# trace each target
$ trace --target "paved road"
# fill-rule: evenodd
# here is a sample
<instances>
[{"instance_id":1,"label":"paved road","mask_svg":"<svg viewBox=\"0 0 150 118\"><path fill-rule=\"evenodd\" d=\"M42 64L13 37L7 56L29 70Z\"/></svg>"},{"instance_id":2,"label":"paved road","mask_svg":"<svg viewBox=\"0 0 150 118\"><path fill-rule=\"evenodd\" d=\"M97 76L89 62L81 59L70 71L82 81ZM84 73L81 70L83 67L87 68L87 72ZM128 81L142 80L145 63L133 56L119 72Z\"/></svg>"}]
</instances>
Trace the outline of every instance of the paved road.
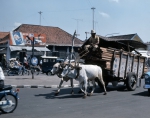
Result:
<instances>
[{"instance_id":1,"label":"paved road","mask_svg":"<svg viewBox=\"0 0 150 118\"><path fill-rule=\"evenodd\" d=\"M59 79L56 75L54 76L48 76L45 74L39 74L41 75L35 75L33 80L32 78L32 75L16 76L5 76L6 80L5 78L5 84L10 85L15 85L19 86L26 85L31 85L35 86L39 85L48 86L48 87L52 85L59 85L60 81L60 77ZM63 85L70 85L70 81L66 82L64 82ZM78 82L76 81L74 81L74 84L78 84Z\"/></svg>"},{"instance_id":2,"label":"paved road","mask_svg":"<svg viewBox=\"0 0 150 118\"><path fill-rule=\"evenodd\" d=\"M59 96L54 96L54 91L57 89L53 88L26 88L20 89L20 93L19 94L20 98L18 106L14 113L8 114L2 114L1 113L0 118L148 118L150 117L149 112L150 114L149 105L150 98L147 91L141 87L142 88L137 88L136 91L126 91L123 86L120 86L116 88L109 86L107 89L108 93L105 97L103 94L103 91L98 88L96 90L93 96L82 99L82 95L78 94L78 88L75 89L75 93L73 96L69 94L71 90L72 89L67 88L63 88Z\"/></svg>"}]
</instances>

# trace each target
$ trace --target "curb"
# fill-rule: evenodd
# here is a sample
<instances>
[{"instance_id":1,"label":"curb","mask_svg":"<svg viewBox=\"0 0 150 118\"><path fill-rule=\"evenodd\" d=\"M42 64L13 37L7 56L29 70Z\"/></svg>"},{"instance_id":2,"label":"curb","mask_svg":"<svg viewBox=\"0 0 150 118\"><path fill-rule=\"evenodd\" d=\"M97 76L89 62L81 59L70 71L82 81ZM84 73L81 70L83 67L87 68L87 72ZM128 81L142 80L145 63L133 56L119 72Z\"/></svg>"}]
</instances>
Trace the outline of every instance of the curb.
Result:
<instances>
[{"instance_id":1,"label":"curb","mask_svg":"<svg viewBox=\"0 0 150 118\"><path fill-rule=\"evenodd\" d=\"M17 88L58 88L58 85L11 85L12 87ZM62 85L61 88L65 88L72 87L70 85ZM79 87L79 84L74 84L73 87Z\"/></svg>"}]
</instances>

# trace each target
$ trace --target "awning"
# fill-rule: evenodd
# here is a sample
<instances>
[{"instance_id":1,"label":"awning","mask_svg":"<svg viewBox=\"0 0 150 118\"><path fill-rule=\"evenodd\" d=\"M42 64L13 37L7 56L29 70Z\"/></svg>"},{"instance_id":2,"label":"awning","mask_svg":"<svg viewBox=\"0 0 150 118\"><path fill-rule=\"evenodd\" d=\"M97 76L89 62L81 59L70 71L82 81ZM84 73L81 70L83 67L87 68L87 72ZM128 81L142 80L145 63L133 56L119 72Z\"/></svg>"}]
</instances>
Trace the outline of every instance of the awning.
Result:
<instances>
[{"instance_id":1,"label":"awning","mask_svg":"<svg viewBox=\"0 0 150 118\"><path fill-rule=\"evenodd\" d=\"M26 49L27 51L31 51L32 49L32 47L29 47L25 46L27 47L21 46L9 46L11 51L22 51L22 49ZM51 51L45 47L34 47L35 50L40 51Z\"/></svg>"},{"instance_id":2,"label":"awning","mask_svg":"<svg viewBox=\"0 0 150 118\"><path fill-rule=\"evenodd\" d=\"M35 50L40 51L50 51L48 48L44 47L34 47Z\"/></svg>"}]
</instances>

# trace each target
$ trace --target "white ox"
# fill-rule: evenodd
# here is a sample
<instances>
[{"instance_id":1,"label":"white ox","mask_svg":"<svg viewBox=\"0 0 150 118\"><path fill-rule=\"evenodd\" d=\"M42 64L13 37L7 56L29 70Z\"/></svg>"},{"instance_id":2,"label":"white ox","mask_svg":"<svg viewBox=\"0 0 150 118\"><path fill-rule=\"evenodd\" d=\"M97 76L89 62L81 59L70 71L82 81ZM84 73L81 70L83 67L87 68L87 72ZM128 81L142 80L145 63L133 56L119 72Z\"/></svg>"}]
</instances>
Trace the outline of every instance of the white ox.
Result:
<instances>
[{"instance_id":1,"label":"white ox","mask_svg":"<svg viewBox=\"0 0 150 118\"><path fill-rule=\"evenodd\" d=\"M61 74L63 70L62 65L61 67L61 63L58 63L54 64L54 65L51 71L52 74L56 74L60 79L61 77L60 85L59 83L58 89L55 93L55 95L58 95L60 91L60 89L64 81L66 81L66 83L69 79L70 81L70 82L72 89L71 94L73 94L74 93L73 88L73 79L69 77L62 77ZM64 66L66 63L63 63Z\"/></svg>"},{"instance_id":2,"label":"white ox","mask_svg":"<svg viewBox=\"0 0 150 118\"><path fill-rule=\"evenodd\" d=\"M104 90L104 95L106 95L107 94L104 81L103 82L102 71L101 67L100 67L96 65L80 65L80 64L77 66L71 65L73 64L68 64L63 70L62 74L60 75L63 77L75 78L78 82L79 81L80 88L81 90L84 94L83 98L86 98L87 94L87 85L89 80L92 81L93 87L91 93L87 95L92 95L95 89L95 81L96 79L100 82L102 83ZM84 85L84 89L83 91L83 87Z\"/></svg>"}]
</instances>

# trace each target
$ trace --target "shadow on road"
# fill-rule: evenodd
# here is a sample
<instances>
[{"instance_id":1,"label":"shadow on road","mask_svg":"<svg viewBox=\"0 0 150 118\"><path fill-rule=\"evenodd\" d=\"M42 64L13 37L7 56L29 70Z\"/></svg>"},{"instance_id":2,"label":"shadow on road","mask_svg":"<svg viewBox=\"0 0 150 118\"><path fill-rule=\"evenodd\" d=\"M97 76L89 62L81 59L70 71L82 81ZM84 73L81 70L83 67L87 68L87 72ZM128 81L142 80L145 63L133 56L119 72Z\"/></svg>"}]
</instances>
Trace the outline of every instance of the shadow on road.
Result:
<instances>
[{"instance_id":1,"label":"shadow on road","mask_svg":"<svg viewBox=\"0 0 150 118\"><path fill-rule=\"evenodd\" d=\"M83 97L83 93L78 93L80 89L78 88L74 88L73 91L74 89L74 93L72 96L71 91L73 89L69 88L63 88L59 91L61 92L56 96L55 95L56 90L53 90L53 92L45 94L39 94L34 96L38 97L42 96L46 98L44 99L59 99L74 98L82 98ZM96 88L94 92L95 93L103 93L104 92L103 89L97 88ZM97 95L93 95L91 96L95 96Z\"/></svg>"},{"instance_id":2,"label":"shadow on road","mask_svg":"<svg viewBox=\"0 0 150 118\"><path fill-rule=\"evenodd\" d=\"M42 94L34 95L37 97L43 96L45 99L59 99L74 98L82 98L83 97L83 93L78 93L80 89L78 87L73 89L73 91L74 89L74 93L72 96L71 91L72 89L70 88L63 88L61 89L59 94L56 96L55 97L55 93L57 89L50 93ZM116 87L108 86L107 88L107 92L116 91L127 92L126 87L122 85L120 85ZM104 91L103 88L101 88L97 87L94 92L95 93L96 93L98 94L93 94L92 96L96 96L99 94L98 93L102 93L102 95ZM88 92L90 92L89 89Z\"/></svg>"},{"instance_id":3,"label":"shadow on road","mask_svg":"<svg viewBox=\"0 0 150 118\"><path fill-rule=\"evenodd\" d=\"M60 92L56 97L55 94L56 90L53 90L53 92L45 94L41 94L35 95L37 97L42 96L46 98L44 99L58 99L71 98L79 98L83 96L83 94L78 94L79 88L74 88L74 95L71 94L71 90L73 89L69 88L64 88L66 89L62 88L60 91Z\"/></svg>"},{"instance_id":4,"label":"shadow on road","mask_svg":"<svg viewBox=\"0 0 150 118\"><path fill-rule=\"evenodd\" d=\"M131 95L138 96L150 97L150 95L148 91L142 91L144 92L135 93L137 94L133 94Z\"/></svg>"},{"instance_id":5,"label":"shadow on road","mask_svg":"<svg viewBox=\"0 0 150 118\"><path fill-rule=\"evenodd\" d=\"M114 87L111 85L108 86L107 89L108 92L114 91L127 92L126 86L118 84L118 86Z\"/></svg>"}]
</instances>

